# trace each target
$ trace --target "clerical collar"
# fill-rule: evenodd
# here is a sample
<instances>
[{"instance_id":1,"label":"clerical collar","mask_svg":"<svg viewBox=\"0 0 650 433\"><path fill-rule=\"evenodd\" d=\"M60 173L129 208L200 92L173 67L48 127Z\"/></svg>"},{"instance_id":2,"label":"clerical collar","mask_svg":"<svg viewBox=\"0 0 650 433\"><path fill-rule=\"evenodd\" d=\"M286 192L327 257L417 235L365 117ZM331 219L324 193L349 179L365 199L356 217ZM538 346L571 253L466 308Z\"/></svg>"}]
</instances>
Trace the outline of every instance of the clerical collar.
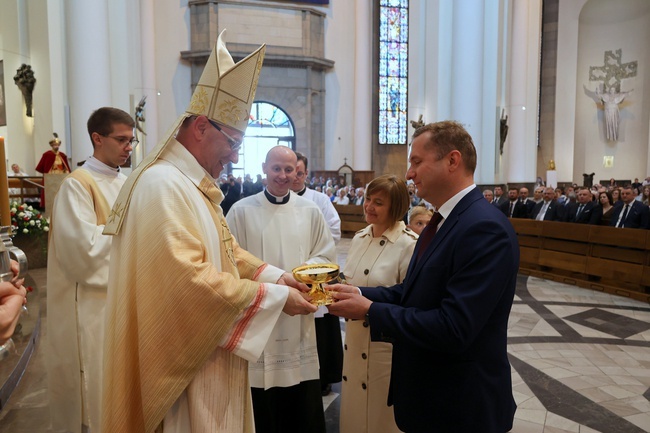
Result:
<instances>
[{"instance_id":1,"label":"clerical collar","mask_svg":"<svg viewBox=\"0 0 650 433\"><path fill-rule=\"evenodd\" d=\"M306 186L299 192L296 193L300 196L303 196L305 193L307 188Z\"/></svg>"},{"instance_id":2,"label":"clerical collar","mask_svg":"<svg viewBox=\"0 0 650 433\"><path fill-rule=\"evenodd\" d=\"M111 167L92 156L91 156L85 161L84 165L91 169L101 174L112 176L117 176L120 172L120 167L115 168Z\"/></svg>"},{"instance_id":3,"label":"clerical collar","mask_svg":"<svg viewBox=\"0 0 650 433\"><path fill-rule=\"evenodd\" d=\"M280 205L288 203L290 198L290 192L287 193L286 196L282 197L278 197L273 195L266 189L264 189L264 193L269 202L273 204Z\"/></svg>"}]
</instances>

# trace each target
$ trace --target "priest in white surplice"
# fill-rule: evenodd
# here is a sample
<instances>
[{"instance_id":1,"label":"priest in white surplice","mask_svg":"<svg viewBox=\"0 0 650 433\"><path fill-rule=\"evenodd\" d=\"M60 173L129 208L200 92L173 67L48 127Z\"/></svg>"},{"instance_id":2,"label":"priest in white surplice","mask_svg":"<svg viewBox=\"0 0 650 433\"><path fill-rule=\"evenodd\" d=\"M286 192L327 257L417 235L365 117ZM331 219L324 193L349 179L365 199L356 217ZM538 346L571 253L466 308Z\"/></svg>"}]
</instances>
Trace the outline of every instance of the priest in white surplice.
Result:
<instances>
[{"instance_id":1,"label":"priest in white surplice","mask_svg":"<svg viewBox=\"0 0 650 433\"><path fill-rule=\"evenodd\" d=\"M276 146L268 152L263 168L267 181L267 189L235 203L227 215L227 220L233 234L241 246L269 263L284 269L291 269L304 264L333 262L336 258L335 243L321 212L316 204L295 194L290 190L296 175L297 155L287 146ZM326 433L319 377L319 367L313 315L293 317L282 313L258 362L249 364L256 433L290 433L295 432Z\"/></svg>"},{"instance_id":2,"label":"priest in white surplice","mask_svg":"<svg viewBox=\"0 0 650 433\"><path fill-rule=\"evenodd\" d=\"M189 108L172 127L168 136L157 145L128 179L113 207L104 233L114 235L106 314L102 424L104 432L135 433L180 433L253 432L253 424L247 361L254 361L259 357L280 314L307 314L316 310L297 290L283 284L298 285L290 274L269 265L240 248L229 229L220 206L224 197L214 180L228 163L236 163L249 116L264 53L263 46L235 65L220 36L193 94Z\"/></svg>"},{"instance_id":3,"label":"priest in white surplice","mask_svg":"<svg viewBox=\"0 0 650 433\"><path fill-rule=\"evenodd\" d=\"M73 172L63 181L55 199L52 214L47 273L48 288L47 305L48 353L46 357L52 426L55 431L82 432L82 424L92 433L100 432L101 377L104 319L111 237L102 234L110 209L126 179L119 167L125 163L133 149L135 122L129 114L117 108L103 107L92 113L87 122L88 130L93 147L93 156L86 160L83 166Z\"/></svg>"}]
</instances>

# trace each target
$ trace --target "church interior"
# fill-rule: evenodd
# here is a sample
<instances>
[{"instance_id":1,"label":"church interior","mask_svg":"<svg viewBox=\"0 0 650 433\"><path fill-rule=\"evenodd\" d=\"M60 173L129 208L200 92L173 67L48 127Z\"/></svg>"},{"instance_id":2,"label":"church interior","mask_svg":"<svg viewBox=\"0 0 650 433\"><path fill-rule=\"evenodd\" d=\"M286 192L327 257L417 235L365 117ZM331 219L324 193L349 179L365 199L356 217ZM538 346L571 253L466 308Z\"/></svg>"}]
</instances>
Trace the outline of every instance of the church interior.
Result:
<instances>
[{"instance_id":1,"label":"church interior","mask_svg":"<svg viewBox=\"0 0 650 433\"><path fill-rule=\"evenodd\" d=\"M89 114L101 106L118 107L135 117L138 143L123 171L127 176L159 142L187 105L220 32L236 62L264 43L266 52L239 162L228 167L226 175L257 177L267 150L280 143L308 157L310 176L336 177L357 188L383 173L403 176L408 167L410 137L419 124L451 119L461 122L473 138L479 160L473 179L480 188L504 187L565 186L618 181L620 185L650 177L650 95L650 69L644 68L650 57L650 3L646 0L277 0L221 0L158 2L151 0L98 0L93 2L0 0L0 145L11 199L29 203L52 197L58 187L35 169L55 136L73 171L93 153L85 128ZM650 237L647 230L618 229L622 235L600 228L574 230L567 222L513 221L520 243L522 261L508 327L508 355L512 368L513 391L517 405L513 433L629 433L650 431ZM25 285L32 288L27 309L13 338L17 349L0 359L0 433L56 432L50 429L44 351L47 288L46 259L29 256L30 268ZM339 432L340 384L323 398L328 433ZM342 225L349 227L337 247L337 262L344 265L351 237L363 221L363 212L350 211ZM23 172L18 176L10 173L13 163ZM45 252L42 239L35 249Z\"/></svg>"}]
</instances>

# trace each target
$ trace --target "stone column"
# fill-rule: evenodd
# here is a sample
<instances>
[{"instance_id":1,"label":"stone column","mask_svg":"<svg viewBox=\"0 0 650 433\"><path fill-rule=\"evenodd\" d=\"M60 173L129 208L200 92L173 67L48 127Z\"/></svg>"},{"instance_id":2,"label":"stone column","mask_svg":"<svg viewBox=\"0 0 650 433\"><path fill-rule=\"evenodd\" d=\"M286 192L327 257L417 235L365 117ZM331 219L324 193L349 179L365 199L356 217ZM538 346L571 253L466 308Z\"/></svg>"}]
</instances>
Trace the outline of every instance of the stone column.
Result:
<instances>
[{"instance_id":1,"label":"stone column","mask_svg":"<svg viewBox=\"0 0 650 433\"><path fill-rule=\"evenodd\" d=\"M537 152L537 116L539 73L539 46L541 22L540 20L541 4L539 0L513 0L512 16L511 51L510 57L508 98L507 109L509 130L504 152L507 157L505 181L510 182L534 182L536 178Z\"/></svg>"},{"instance_id":2,"label":"stone column","mask_svg":"<svg viewBox=\"0 0 650 433\"><path fill-rule=\"evenodd\" d=\"M372 0L357 0L355 4L356 24L354 31L355 43L355 71L354 75L355 85L355 93L354 98L355 108L353 159L350 165L356 170L371 170L372 140L372 71L373 60L372 55L372 19Z\"/></svg>"},{"instance_id":3,"label":"stone column","mask_svg":"<svg viewBox=\"0 0 650 433\"><path fill-rule=\"evenodd\" d=\"M157 83L155 71L155 49L154 0L141 0L140 5L140 12L141 18L140 23L141 45L142 85L141 94L136 94L136 105L142 96L147 96L145 108L145 113L146 121L145 126L146 138L140 140L145 142L141 144L142 148L138 152L142 152L142 156L146 155L158 142L158 108Z\"/></svg>"},{"instance_id":4,"label":"stone column","mask_svg":"<svg viewBox=\"0 0 650 433\"><path fill-rule=\"evenodd\" d=\"M453 5L452 51L451 64L452 77L451 84L451 102L450 118L463 123L475 141L477 148L482 144L475 139L482 136L483 110L483 68L484 46L483 42L484 24L484 3L471 0L457 0Z\"/></svg>"},{"instance_id":5,"label":"stone column","mask_svg":"<svg viewBox=\"0 0 650 433\"><path fill-rule=\"evenodd\" d=\"M105 0L85 1L65 0L66 32L65 36L67 72L68 100L70 111L70 156L74 165L92 155L92 145L87 133L86 123L89 116L96 108L111 104L110 51L108 20L108 6Z\"/></svg>"}]
</instances>

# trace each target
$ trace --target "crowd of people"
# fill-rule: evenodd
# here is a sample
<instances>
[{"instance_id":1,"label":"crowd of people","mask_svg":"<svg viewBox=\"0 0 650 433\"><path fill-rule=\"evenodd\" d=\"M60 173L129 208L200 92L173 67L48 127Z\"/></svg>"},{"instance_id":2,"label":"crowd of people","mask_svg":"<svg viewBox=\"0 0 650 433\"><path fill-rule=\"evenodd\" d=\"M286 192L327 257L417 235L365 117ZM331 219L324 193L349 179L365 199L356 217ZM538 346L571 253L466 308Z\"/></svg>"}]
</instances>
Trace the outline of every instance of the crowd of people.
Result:
<instances>
[{"instance_id":1,"label":"crowd of people","mask_svg":"<svg viewBox=\"0 0 650 433\"><path fill-rule=\"evenodd\" d=\"M322 193L329 199L331 203L339 205L362 205L365 197L365 189L363 186L355 187L351 185L342 185L337 178L326 178L322 177L301 178L301 184L310 189L317 192ZM236 177L232 174L222 174L217 181L224 194L225 198L222 207L226 215L233 204L241 199L258 193L267 187L267 180L258 173L257 179L254 183L250 174L246 174L243 181L241 176Z\"/></svg>"},{"instance_id":2,"label":"crowd of people","mask_svg":"<svg viewBox=\"0 0 650 433\"><path fill-rule=\"evenodd\" d=\"M543 221L553 221L610 226L620 228L650 229L650 176L640 183L637 177L634 182L619 186L613 178L608 185L595 184L590 187L574 185L553 188L537 184L534 188L533 196L529 197L528 187L509 187L506 195L500 185L493 189L483 189L484 198L498 208L509 218L525 218Z\"/></svg>"}]
</instances>

